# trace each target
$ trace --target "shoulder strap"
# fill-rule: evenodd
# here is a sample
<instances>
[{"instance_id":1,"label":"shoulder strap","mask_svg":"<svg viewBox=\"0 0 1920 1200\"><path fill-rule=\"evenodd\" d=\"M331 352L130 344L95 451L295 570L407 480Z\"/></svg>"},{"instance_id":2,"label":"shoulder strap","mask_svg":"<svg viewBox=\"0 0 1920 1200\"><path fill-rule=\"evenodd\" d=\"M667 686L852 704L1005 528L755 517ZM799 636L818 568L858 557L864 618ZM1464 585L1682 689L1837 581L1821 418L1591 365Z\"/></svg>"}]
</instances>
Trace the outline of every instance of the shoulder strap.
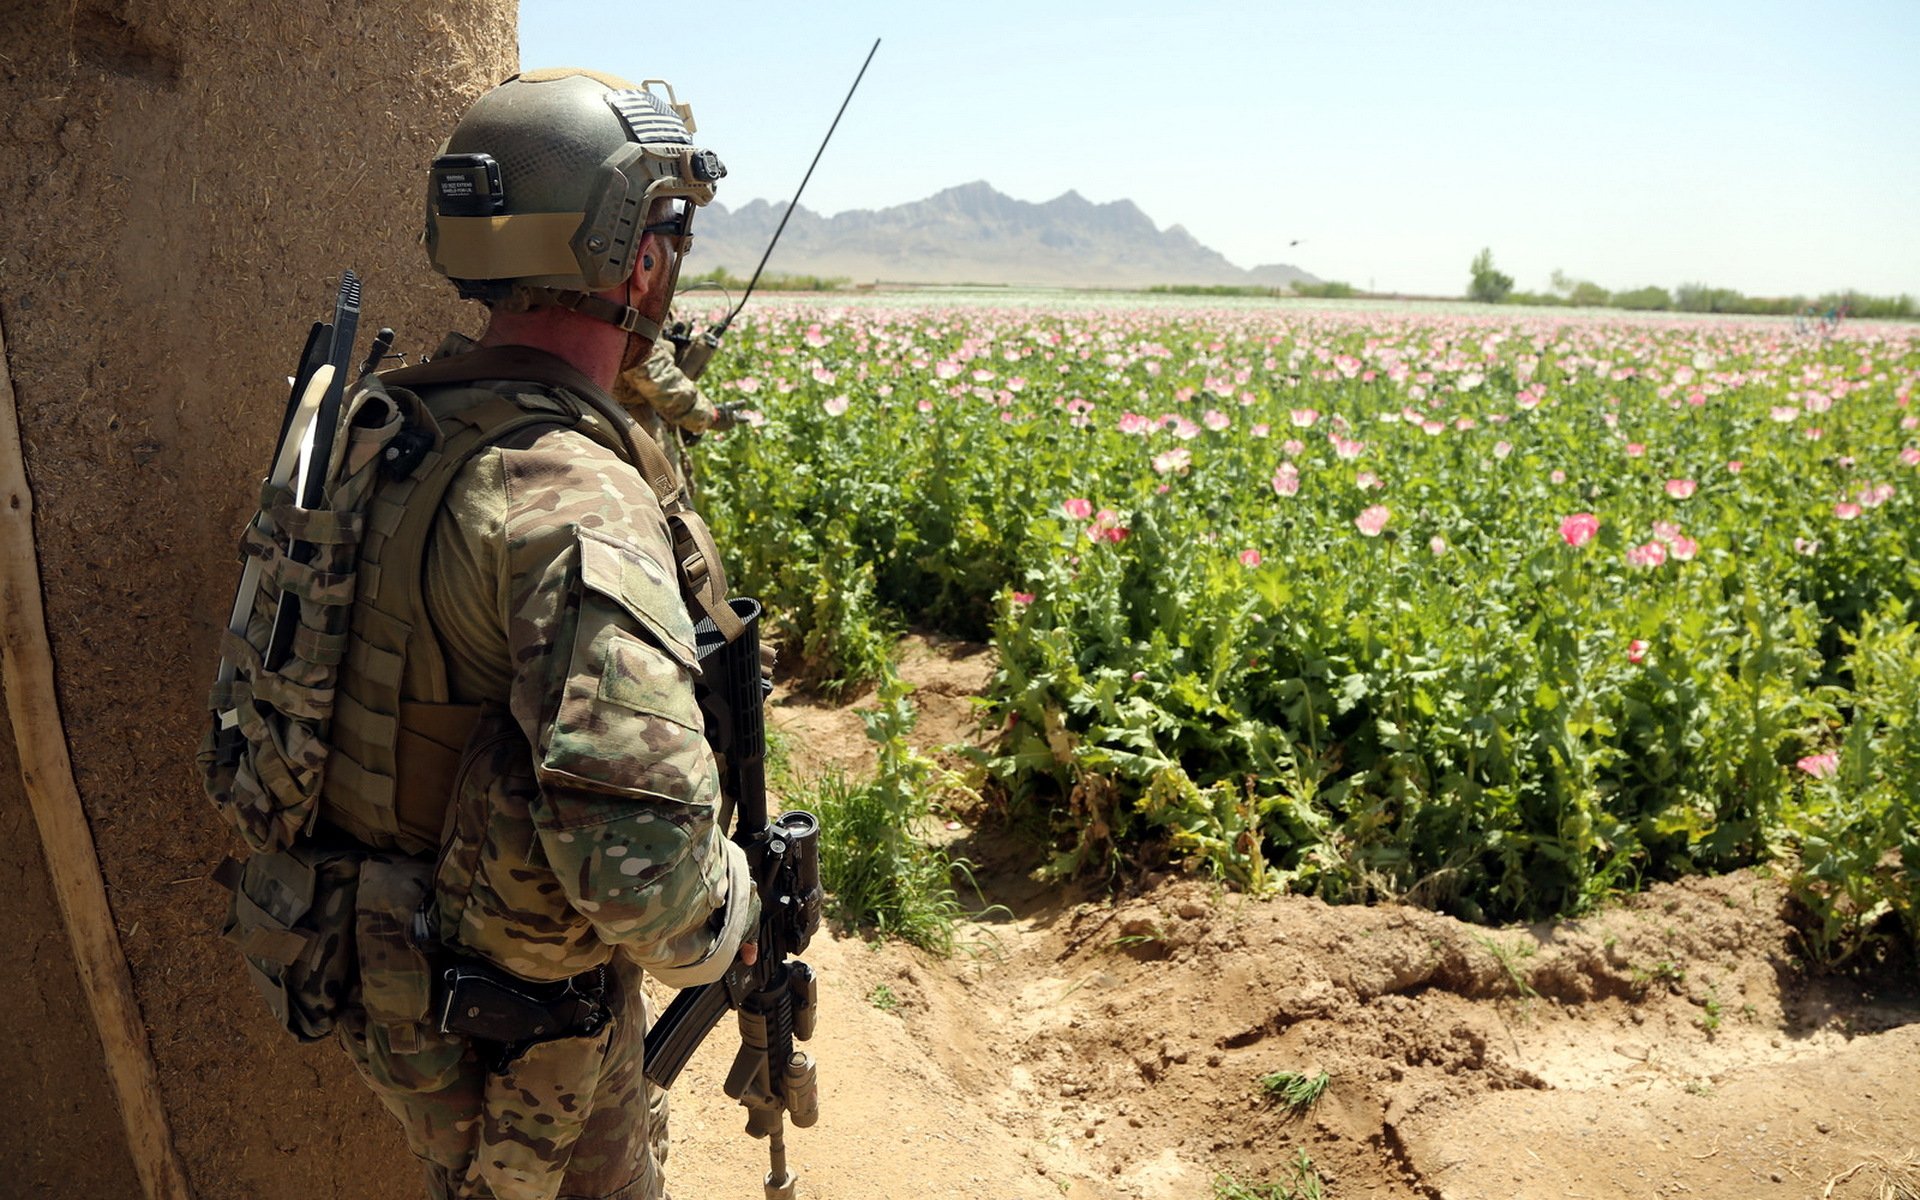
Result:
<instances>
[{"instance_id":1,"label":"shoulder strap","mask_svg":"<svg viewBox=\"0 0 1920 1200\"><path fill-rule=\"evenodd\" d=\"M493 346L380 374L383 382L412 389L436 385L493 380L525 380L565 389L592 407L618 433L628 452L627 457L659 499L672 535L681 591L696 617L708 619L729 643L743 632L742 622L729 605L724 567L704 519L692 508L684 488L677 484L665 453L613 398L577 368L549 352L526 346Z\"/></svg>"}]
</instances>

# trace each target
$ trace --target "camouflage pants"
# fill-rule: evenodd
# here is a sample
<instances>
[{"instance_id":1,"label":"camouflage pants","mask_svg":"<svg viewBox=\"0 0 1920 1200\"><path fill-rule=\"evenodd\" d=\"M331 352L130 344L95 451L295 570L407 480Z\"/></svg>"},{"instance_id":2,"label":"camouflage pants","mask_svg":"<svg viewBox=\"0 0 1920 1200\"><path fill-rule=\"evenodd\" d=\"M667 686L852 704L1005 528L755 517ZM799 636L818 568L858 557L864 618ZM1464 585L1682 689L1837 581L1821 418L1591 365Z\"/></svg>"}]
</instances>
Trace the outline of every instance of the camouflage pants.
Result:
<instances>
[{"instance_id":1,"label":"camouflage pants","mask_svg":"<svg viewBox=\"0 0 1920 1200\"><path fill-rule=\"evenodd\" d=\"M666 1094L647 1085L641 1074L643 1041L650 1016L637 967L617 955L612 963L614 1019L597 1036L562 1039L535 1045L499 1075L490 1074L471 1042L419 1027L417 1049L395 1052L388 1028L369 1024L358 1010L340 1021L340 1037L362 1077L405 1129L411 1151L422 1163L431 1200L667 1200L661 1171L666 1154Z\"/></svg>"}]
</instances>

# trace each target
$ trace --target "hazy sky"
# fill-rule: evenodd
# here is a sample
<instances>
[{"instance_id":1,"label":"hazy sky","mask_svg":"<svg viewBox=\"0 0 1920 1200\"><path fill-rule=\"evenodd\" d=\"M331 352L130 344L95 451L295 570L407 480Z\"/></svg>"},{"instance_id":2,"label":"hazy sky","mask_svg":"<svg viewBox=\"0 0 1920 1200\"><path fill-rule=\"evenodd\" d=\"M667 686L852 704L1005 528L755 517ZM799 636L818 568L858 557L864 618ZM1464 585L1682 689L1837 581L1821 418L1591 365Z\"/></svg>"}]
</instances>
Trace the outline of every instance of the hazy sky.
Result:
<instances>
[{"instance_id":1,"label":"hazy sky","mask_svg":"<svg viewBox=\"0 0 1920 1200\"><path fill-rule=\"evenodd\" d=\"M1107 2L815 3L629 4L598 0L522 0L522 64L579 65L671 80L730 169L720 197L728 206L790 197L875 36L884 41L802 201L817 212L886 207L979 179L1016 198L1041 202L1072 189L1097 202L1132 199L1161 227L1177 223L1242 267L1280 261L1364 287L1458 295L1481 246L1525 289L1545 289L1555 267L1613 289L1701 281L1763 295L1836 289L1920 293L1920 0L1713 3L1522 0L1348 0L1344 3Z\"/></svg>"}]
</instances>

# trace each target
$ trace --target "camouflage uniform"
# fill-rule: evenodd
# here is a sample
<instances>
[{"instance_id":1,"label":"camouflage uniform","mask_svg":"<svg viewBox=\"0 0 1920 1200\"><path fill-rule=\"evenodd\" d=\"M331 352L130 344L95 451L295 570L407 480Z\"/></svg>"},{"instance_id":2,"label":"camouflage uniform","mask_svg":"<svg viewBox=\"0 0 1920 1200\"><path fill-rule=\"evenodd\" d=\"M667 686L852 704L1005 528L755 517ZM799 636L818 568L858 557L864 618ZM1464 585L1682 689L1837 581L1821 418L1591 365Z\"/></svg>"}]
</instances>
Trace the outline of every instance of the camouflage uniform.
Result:
<instances>
[{"instance_id":1,"label":"camouflage uniform","mask_svg":"<svg viewBox=\"0 0 1920 1200\"><path fill-rule=\"evenodd\" d=\"M479 1046L424 1026L388 1027L351 1012L340 1033L362 1075L403 1125L435 1198L654 1200L663 1195L664 1094L649 1096L640 1065L647 1015L640 985L642 967L672 981L677 969L734 958L738 934L720 931L730 889L746 896L744 855L714 827L719 781L692 690L693 628L676 584L669 533L654 492L616 453L578 430L542 426L475 454L456 477L438 515L424 570L427 607L444 653L453 701L487 706L454 793L448 836L434 870L434 916L440 941L531 981L559 980L605 965L614 1019L595 1034L537 1043L500 1073L491 1073ZM551 394L539 384L484 384L499 393ZM472 386L425 392L430 409Z\"/></svg>"},{"instance_id":2,"label":"camouflage uniform","mask_svg":"<svg viewBox=\"0 0 1920 1200\"><path fill-rule=\"evenodd\" d=\"M692 482L691 461L678 430L699 434L731 428L734 420L720 411L676 365L672 344L663 339L655 343L649 356L635 367L620 373L612 394L665 451L676 474L676 482L685 487Z\"/></svg>"}]
</instances>

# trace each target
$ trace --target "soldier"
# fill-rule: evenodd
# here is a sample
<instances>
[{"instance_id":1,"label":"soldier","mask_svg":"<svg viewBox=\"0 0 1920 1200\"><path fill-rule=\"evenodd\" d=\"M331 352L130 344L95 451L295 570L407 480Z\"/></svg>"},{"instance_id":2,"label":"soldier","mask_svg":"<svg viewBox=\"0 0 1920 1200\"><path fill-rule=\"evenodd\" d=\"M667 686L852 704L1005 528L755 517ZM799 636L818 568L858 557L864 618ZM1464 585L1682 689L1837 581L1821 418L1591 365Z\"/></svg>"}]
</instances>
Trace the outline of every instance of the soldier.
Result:
<instances>
[{"instance_id":1,"label":"soldier","mask_svg":"<svg viewBox=\"0 0 1920 1200\"><path fill-rule=\"evenodd\" d=\"M676 482L692 491L693 483L691 464L680 431L696 436L725 432L739 423L733 405L716 405L677 367L671 343L661 338L640 366L621 372L612 394L666 451L677 473Z\"/></svg>"},{"instance_id":2,"label":"soldier","mask_svg":"<svg viewBox=\"0 0 1920 1200\"><path fill-rule=\"evenodd\" d=\"M649 1113L641 1060L645 1023L642 968L678 987L712 980L737 958L753 962L757 907L743 854L714 823L719 781L693 691L693 626L681 589L670 512L634 464L607 389L648 357L671 297L695 207L709 201L723 167L691 143L691 113L668 94L585 71L519 74L481 97L462 118L430 170L426 241L434 267L490 311L479 345L384 377L394 394L418 399L450 476L411 564L404 531L387 538L372 599L365 541L337 730L374 702L347 701L386 688L400 692L393 784L383 787L330 765L320 824L378 850L431 858L431 892L413 940L432 948L432 1020L383 1021L382 1005L419 984L361 936L362 1007L343 1014L338 1033L364 1079L403 1126L435 1199L663 1198L664 1112ZM369 526L434 503L430 455L416 476L376 494ZM380 608L419 578L425 635ZM358 650L393 625L401 650ZM341 740L333 759L364 757Z\"/></svg>"}]
</instances>

